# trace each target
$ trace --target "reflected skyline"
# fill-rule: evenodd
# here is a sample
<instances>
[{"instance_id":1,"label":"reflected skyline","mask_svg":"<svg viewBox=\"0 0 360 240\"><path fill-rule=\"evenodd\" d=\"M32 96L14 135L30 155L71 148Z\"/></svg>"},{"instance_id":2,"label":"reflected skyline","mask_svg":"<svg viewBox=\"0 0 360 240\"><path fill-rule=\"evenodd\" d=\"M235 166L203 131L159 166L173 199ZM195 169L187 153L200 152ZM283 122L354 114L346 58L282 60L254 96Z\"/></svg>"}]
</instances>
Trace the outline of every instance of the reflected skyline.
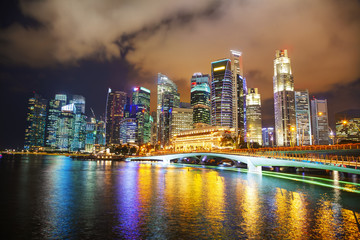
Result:
<instances>
[{"instance_id":1,"label":"reflected skyline","mask_svg":"<svg viewBox=\"0 0 360 240\"><path fill-rule=\"evenodd\" d=\"M87 238L97 236L106 236L110 238L134 239L155 238L167 239L172 238L193 239L200 238L249 238L262 239L267 237L296 239L321 238L331 239L338 238L360 238L355 216L360 217L359 194L344 191L339 188L330 188L299 181L243 172L193 167L175 164L97 161L74 161L69 158L49 156L43 157L24 156L23 159L0 161L1 179L1 203L3 207L1 217L2 236L9 235L20 237L29 236L40 238ZM336 173L332 179L327 179L327 183L335 186L345 184ZM353 189L360 190L357 182L347 182ZM295 179L306 176L288 174L287 176ZM14 216L8 219L3 216ZM11 188L17 191L7 191Z\"/></svg>"}]
</instances>

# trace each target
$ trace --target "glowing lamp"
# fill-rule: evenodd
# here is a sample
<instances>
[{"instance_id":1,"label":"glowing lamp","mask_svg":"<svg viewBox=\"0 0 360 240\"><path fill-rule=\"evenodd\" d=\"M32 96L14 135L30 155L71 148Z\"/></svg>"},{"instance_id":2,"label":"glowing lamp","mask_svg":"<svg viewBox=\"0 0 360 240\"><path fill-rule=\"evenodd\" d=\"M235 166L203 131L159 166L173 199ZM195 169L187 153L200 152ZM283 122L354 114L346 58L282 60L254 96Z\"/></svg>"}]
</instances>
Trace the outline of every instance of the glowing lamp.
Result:
<instances>
[{"instance_id":1,"label":"glowing lamp","mask_svg":"<svg viewBox=\"0 0 360 240\"><path fill-rule=\"evenodd\" d=\"M222 67L217 67L212 70L214 71L218 71L226 69L225 68L225 66L220 66Z\"/></svg>"}]
</instances>

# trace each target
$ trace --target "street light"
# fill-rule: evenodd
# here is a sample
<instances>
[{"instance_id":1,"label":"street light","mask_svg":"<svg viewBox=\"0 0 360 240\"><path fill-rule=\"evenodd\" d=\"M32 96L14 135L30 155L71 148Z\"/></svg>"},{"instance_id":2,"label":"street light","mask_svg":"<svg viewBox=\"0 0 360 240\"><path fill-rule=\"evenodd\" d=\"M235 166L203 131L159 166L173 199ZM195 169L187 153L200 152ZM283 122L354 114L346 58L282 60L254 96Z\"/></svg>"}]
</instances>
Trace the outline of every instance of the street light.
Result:
<instances>
[{"instance_id":1,"label":"street light","mask_svg":"<svg viewBox=\"0 0 360 240\"><path fill-rule=\"evenodd\" d=\"M295 131L296 131L296 127L292 126L290 127L291 135L291 143L293 147L295 145L294 142L293 136Z\"/></svg>"}]
</instances>

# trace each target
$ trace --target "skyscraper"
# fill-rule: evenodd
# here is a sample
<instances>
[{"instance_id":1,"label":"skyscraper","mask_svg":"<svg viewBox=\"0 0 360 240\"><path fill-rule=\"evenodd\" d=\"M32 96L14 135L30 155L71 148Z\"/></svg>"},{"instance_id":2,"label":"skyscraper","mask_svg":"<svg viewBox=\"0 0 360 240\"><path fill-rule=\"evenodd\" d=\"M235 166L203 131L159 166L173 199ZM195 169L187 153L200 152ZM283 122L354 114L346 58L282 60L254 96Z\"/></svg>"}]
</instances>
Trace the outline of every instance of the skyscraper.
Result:
<instances>
[{"instance_id":1,"label":"skyscraper","mask_svg":"<svg viewBox=\"0 0 360 240\"><path fill-rule=\"evenodd\" d=\"M35 93L34 97L30 98L28 102L27 125L25 132L25 139L24 150L36 150L40 147L44 147L45 143L45 137L46 117L47 101L41 98L41 96Z\"/></svg>"},{"instance_id":2,"label":"skyscraper","mask_svg":"<svg viewBox=\"0 0 360 240\"><path fill-rule=\"evenodd\" d=\"M232 109L233 97L233 92L231 66L231 61L228 59L225 59L217 61L211 63L212 76L211 87L211 124L214 126L224 126L233 127L233 113Z\"/></svg>"},{"instance_id":3,"label":"skyscraper","mask_svg":"<svg viewBox=\"0 0 360 240\"><path fill-rule=\"evenodd\" d=\"M135 87L133 90L132 101L133 105L135 105L138 107L136 115L136 120L137 124L136 135L137 143L140 144L148 143L150 141L151 133L151 126L152 118L150 115L150 90L147 89L143 87Z\"/></svg>"},{"instance_id":4,"label":"skyscraper","mask_svg":"<svg viewBox=\"0 0 360 240\"><path fill-rule=\"evenodd\" d=\"M113 91L113 90L109 88L107 97L106 112L106 123L105 127L106 135L106 144L120 144L120 122L123 120L124 116L124 107L127 102L127 95L125 92L119 91Z\"/></svg>"},{"instance_id":5,"label":"skyscraper","mask_svg":"<svg viewBox=\"0 0 360 240\"><path fill-rule=\"evenodd\" d=\"M72 146L74 138L75 119L76 115L76 108L74 103L63 106L61 109L61 113L59 119L58 129L56 138L57 142L56 141L57 150L68 152L72 151Z\"/></svg>"},{"instance_id":6,"label":"skyscraper","mask_svg":"<svg viewBox=\"0 0 360 240\"><path fill-rule=\"evenodd\" d=\"M75 108L74 130L74 134L73 139L70 150L73 151L78 151L85 150L86 130L86 126L85 105L85 97L84 97L80 95L73 95L71 101L70 99L70 104L74 104Z\"/></svg>"},{"instance_id":7,"label":"skyscraper","mask_svg":"<svg viewBox=\"0 0 360 240\"><path fill-rule=\"evenodd\" d=\"M177 87L175 83L166 76L158 72L157 91L157 118L158 140L163 147L169 143L170 135L171 117L171 113L173 108L179 107L180 103L180 96L177 91Z\"/></svg>"},{"instance_id":8,"label":"skyscraper","mask_svg":"<svg viewBox=\"0 0 360 240\"><path fill-rule=\"evenodd\" d=\"M294 83L291 67L290 60L288 56L287 50L277 50L276 53L274 63L274 73L273 80L274 100L276 141L278 146L288 146L295 145L296 139L296 123L295 106Z\"/></svg>"},{"instance_id":9,"label":"skyscraper","mask_svg":"<svg viewBox=\"0 0 360 240\"><path fill-rule=\"evenodd\" d=\"M308 90L302 90L300 91L295 91L295 108L296 118L297 140L297 145L299 146L308 145L312 145L311 130L310 112L309 95Z\"/></svg>"},{"instance_id":10,"label":"skyscraper","mask_svg":"<svg viewBox=\"0 0 360 240\"><path fill-rule=\"evenodd\" d=\"M261 105L261 98L257 88L250 88L248 89L248 93L246 96L246 108L247 106L246 113L247 132L246 141L249 142L256 142L260 145L262 145L262 126Z\"/></svg>"},{"instance_id":11,"label":"skyscraper","mask_svg":"<svg viewBox=\"0 0 360 240\"><path fill-rule=\"evenodd\" d=\"M245 105L246 101L245 97L246 91L246 84L243 73L242 60L242 53L238 51L232 50L230 55L232 75L233 97L232 95L233 101L233 126L235 129L235 131L240 138L245 138L245 119L246 119L245 115L246 107Z\"/></svg>"},{"instance_id":12,"label":"skyscraper","mask_svg":"<svg viewBox=\"0 0 360 240\"><path fill-rule=\"evenodd\" d=\"M319 100L315 98L314 97L311 101L311 111L312 127L312 131L314 139L314 144L319 145L328 145L329 143L329 134L328 115L327 100Z\"/></svg>"},{"instance_id":13,"label":"skyscraper","mask_svg":"<svg viewBox=\"0 0 360 240\"><path fill-rule=\"evenodd\" d=\"M56 139L58 128L59 120L61 112L61 107L63 106L61 101L56 99L52 99L49 103L48 111L47 115L46 134L46 144L45 144L48 149L54 150L56 147Z\"/></svg>"},{"instance_id":14,"label":"skyscraper","mask_svg":"<svg viewBox=\"0 0 360 240\"><path fill-rule=\"evenodd\" d=\"M210 80L209 75L200 73L194 73L191 79L191 105L193 108L193 122L194 126L201 124L205 124L210 125L210 107L211 109L210 100Z\"/></svg>"}]
</instances>

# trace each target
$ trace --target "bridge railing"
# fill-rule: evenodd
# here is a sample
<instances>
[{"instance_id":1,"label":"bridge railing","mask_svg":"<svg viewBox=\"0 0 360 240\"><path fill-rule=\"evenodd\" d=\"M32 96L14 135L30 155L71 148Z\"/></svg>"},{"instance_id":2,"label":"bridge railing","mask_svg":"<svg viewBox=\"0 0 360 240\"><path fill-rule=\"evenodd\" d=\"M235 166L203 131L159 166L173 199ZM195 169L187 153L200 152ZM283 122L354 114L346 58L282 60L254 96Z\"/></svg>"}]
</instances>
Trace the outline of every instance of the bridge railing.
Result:
<instances>
[{"instance_id":1,"label":"bridge railing","mask_svg":"<svg viewBox=\"0 0 360 240\"><path fill-rule=\"evenodd\" d=\"M204 153L215 153L234 154L243 156L260 157L265 157L282 160L289 160L296 161L317 163L345 167L353 167L357 169L358 165L360 168L360 157L354 156L331 155L315 153L290 153L286 152L262 151L250 152L240 151L237 149L233 150L223 150L201 151L194 151L188 152L190 151L176 152L166 151L156 152L151 155L164 155L180 153L197 153L195 152Z\"/></svg>"}]
</instances>

